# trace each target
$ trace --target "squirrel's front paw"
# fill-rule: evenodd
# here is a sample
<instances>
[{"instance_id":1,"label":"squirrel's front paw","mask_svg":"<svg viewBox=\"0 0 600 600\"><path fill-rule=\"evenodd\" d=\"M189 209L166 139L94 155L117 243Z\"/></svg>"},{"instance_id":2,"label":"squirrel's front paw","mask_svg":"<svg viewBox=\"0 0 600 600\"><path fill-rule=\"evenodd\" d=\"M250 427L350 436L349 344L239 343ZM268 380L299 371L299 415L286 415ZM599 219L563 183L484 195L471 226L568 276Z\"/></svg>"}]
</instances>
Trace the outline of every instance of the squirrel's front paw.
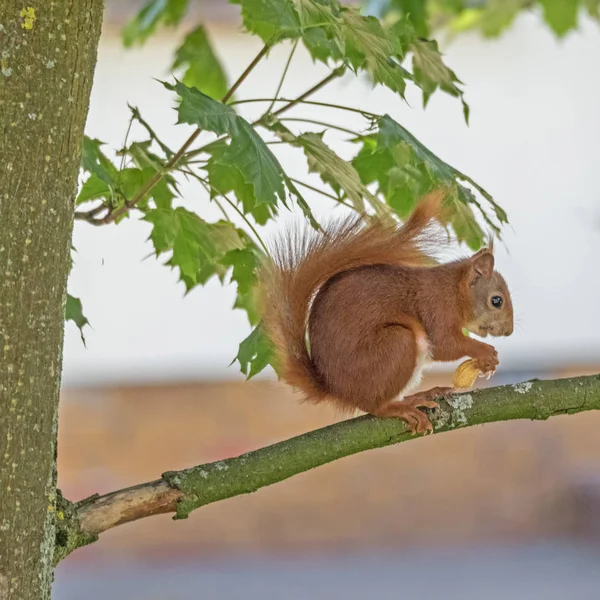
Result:
<instances>
[{"instance_id":1,"label":"squirrel's front paw","mask_svg":"<svg viewBox=\"0 0 600 600\"><path fill-rule=\"evenodd\" d=\"M486 345L483 350L478 356L474 357L477 362L477 368L484 374L489 374L494 373L499 363L497 352L493 346Z\"/></svg>"}]
</instances>

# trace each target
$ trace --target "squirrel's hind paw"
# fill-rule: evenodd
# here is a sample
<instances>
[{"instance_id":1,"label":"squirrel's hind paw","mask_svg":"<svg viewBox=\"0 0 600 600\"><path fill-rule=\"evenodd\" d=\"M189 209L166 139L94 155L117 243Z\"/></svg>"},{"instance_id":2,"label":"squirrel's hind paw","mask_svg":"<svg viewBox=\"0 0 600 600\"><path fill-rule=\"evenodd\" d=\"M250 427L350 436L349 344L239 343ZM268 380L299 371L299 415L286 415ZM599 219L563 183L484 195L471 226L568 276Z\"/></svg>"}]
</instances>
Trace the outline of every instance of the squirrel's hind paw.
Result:
<instances>
[{"instance_id":1,"label":"squirrel's hind paw","mask_svg":"<svg viewBox=\"0 0 600 600\"><path fill-rule=\"evenodd\" d=\"M430 399L417 394L401 400L395 400L386 405L383 409L379 410L375 416L386 418L398 418L405 421L412 434L420 433L421 434L433 433L433 427L428 417L420 408L434 409L439 407L439 404L431 399Z\"/></svg>"}]
</instances>

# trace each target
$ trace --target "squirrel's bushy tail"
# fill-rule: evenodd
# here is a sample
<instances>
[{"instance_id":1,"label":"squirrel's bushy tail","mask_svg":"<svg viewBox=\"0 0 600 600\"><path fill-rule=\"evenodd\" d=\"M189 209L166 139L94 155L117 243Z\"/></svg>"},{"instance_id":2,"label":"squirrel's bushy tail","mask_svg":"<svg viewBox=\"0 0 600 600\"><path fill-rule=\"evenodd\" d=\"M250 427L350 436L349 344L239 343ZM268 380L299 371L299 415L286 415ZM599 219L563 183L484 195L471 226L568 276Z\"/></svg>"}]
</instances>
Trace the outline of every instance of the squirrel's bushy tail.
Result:
<instances>
[{"instance_id":1,"label":"squirrel's bushy tail","mask_svg":"<svg viewBox=\"0 0 600 600\"><path fill-rule=\"evenodd\" d=\"M377 219L364 224L358 216L354 216L325 226L323 232L291 230L274 243L271 258L263 264L259 278L259 294L263 325L275 348L275 358L280 376L289 384L300 389L309 398L316 400L327 397L327 390L311 359L307 348L306 331L309 309L315 294L323 284L336 274L363 266L382 264L396 264L410 266L421 266L431 264L433 259L427 250L436 246L428 229L433 218L439 217L444 192L438 190L420 201L411 217L401 227L396 221Z\"/></svg>"}]
</instances>

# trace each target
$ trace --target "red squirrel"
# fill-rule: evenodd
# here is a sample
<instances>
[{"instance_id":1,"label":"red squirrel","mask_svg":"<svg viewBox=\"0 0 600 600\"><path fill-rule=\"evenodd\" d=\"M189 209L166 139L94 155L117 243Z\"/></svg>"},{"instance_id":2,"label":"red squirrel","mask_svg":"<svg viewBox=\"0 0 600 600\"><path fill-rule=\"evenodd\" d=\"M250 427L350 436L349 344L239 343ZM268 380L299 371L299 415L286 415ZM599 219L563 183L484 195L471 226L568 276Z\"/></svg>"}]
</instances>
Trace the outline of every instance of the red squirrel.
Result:
<instances>
[{"instance_id":1,"label":"red squirrel","mask_svg":"<svg viewBox=\"0 0 600 600\"><path fill-rule=\"evenodd\" d=\"M419 202L411 217L401 226L393 220L372 219L365 223L356 216L326 227L322 233L302 232L289 233L276 242L272 256L263 264L259 277L259 303L265 330L274 345L276 364L283 380L302 391L309 400L332 402L342 409L359 410L380 417L395 417L404 420L412 432L425 433L434 431L431 423L420 407L432 409L440 406L435 400L454 391L451 387L440 387L410 395L420 383L423 367L433 361L454 361L466 356L474 358L481 373L492 374L499 363L495 347L464 335L463 328L479 336L510 336L513 331L513 309L510 293L503 277L494 270L493 246L481 250L470 257L439 265L432 256L441 243L433 229L434 219L442 222L444 191L430 193Z\"/></svg>"}]
</instances>

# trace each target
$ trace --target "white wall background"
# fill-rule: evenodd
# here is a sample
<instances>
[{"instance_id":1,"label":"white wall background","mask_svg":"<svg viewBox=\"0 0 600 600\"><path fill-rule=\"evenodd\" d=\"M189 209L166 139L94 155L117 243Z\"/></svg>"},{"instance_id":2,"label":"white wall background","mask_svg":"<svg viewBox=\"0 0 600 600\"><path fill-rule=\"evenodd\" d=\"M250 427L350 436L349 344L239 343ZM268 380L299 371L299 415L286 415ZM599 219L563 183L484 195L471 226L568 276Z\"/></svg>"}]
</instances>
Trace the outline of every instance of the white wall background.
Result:
<instances>
[{"instance_id":1,"label":"white wall background","mask_svg":"<svg viewBox=\"0 0 600 600\"><path fill-rule=\"evenodd\" d=\"M448 63L465 83L471 110L471 127L464 125L459 102L438 92L423 112L418 93L409 93L410 106L385 90L351 76L323 90L314 98L327 102L345 103L374 112L389 113L440 156L484 185L508 212L512 227L504 232L508 252L499 248L498 265L511 286L519 326L512 337L498 341L502 367L531 366L600 359L600 197L598 175L600 168L600 68L600 31L594 23L584 22L580 30L559 43L532 15L521 18L515 27L499 41L483 41L477 34L460 37L446 49ZM176 276L150 255L149 227L136 219L121 225L97 228L78 222L75 230L76 262L70 281L70 292L81 297L93 328L86 331L87 349L83 347L73 323L67 326L64 384L187 378L238 377L236 366L227 367L249 329L243 313L230 310L235 292L213 282L185 296ZM136 105L173 148L191 132L187 127L175 126L174 97L152 78L168 78L168 66L178 39L161 35L141 49L123 50L117 32L104 29L86 133L116 148L122 144L128 120L127 102ZM210 28L213 41L233 81L260 48L257 40L221 26ZM260 97L273 94L289 48L280 46L245 82L239 97ZM320 66L314 67L306 53L299 51L283 94L290 98L306 90L328 72ZM296 114L321 120L327 117L350 128L361 128L360 118L350 113L338 114L304 106ZM185 204L199 209L207 219L220 217L199 187L185 185ZM305 179L305 163L300 153L279 154L286 168ZM333 206L317 195L306 194L321 217L331 212ZM243 105L243 114L253 117L263 105ZM348 153L332 134L326 141Z\"/></svg>"}]
</instances>

